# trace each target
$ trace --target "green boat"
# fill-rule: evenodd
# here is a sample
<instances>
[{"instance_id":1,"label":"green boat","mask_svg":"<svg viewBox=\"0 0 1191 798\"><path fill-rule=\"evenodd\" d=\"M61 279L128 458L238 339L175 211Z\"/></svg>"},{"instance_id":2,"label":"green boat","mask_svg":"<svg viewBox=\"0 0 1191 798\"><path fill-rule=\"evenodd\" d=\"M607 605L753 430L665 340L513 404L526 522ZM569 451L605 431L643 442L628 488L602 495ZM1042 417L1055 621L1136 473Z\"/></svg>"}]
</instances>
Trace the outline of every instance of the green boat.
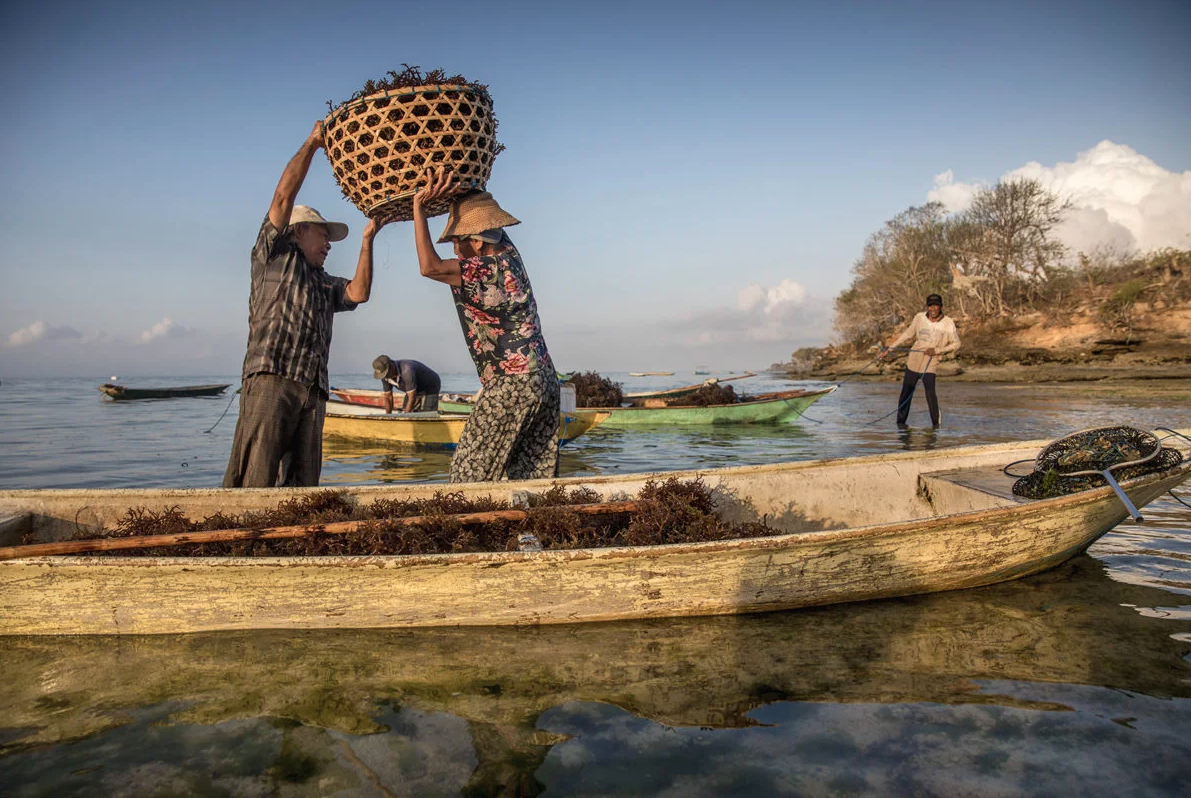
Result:
<instances>
[{"instance_id":1,"label":"green boat","mask_svg":"<svg viewBox=\"0 0 1191 798\"><path fill-rule=\"evenodd\" d=\"M602 426L610 428L637 427L661 425L695 425L779 423L799 417L815 402L835 390L836 386L811 391L799 390L762 394L740 403L705 406L639 407L601 408L612 413Z\"/></svg>"},{"instance_id":2,"label":"green boat","mask_svg":"<svg viewBox=\"0 0 1191 798\"><path fill-rule=\"evenodd\" d=\"M600 425L605 428L642 427L660 425L700 425L780 423L801 416L811 404L835 390L836 386L811 391L798 390L761 394L741 403L705 406L670 406L649 407L639 406L592 408L581 408L612 414ZM444 412L457 413L470 413L473 405L466 403L440 399L439 409Z\"/></svg>"}]
</instances>

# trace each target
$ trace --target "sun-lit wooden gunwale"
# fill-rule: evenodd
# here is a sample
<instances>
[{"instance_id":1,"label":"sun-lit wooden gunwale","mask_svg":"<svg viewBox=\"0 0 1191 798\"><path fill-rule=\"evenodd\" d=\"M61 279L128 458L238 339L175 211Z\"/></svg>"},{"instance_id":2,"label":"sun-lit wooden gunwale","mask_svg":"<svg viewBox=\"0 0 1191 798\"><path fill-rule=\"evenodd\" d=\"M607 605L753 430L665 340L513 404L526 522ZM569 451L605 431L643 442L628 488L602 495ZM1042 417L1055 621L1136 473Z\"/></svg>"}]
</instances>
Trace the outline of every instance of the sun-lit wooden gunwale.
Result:
<instances>
[{"instance_id":1,"label":"sun-lit wooden gunwale","mask_svg":"<svg viewBox=\"0 0 1191 798\"><path fill-rule=\"evenodd\" d=\"M1007 491L1012 480L999 472L1008 463L1033 457L1047 441L1028 442L748 467L529 482L452 485L468 496L504 496L515 490L544 490L554 483L589 486L607 500L632 496L648 479L700 476L711 486L726 520L767 519L779 533L773 537L671 546L416 556L256 558L51 557L0 562L0 634L141 634L260 628L340 628L519 625L766 611L966 588L1008 580L1053 567L1081 551L1127 517L1124 508L1109 487L1042 501L1021 500ZM57 490L0 492L0 519L9 518L0 545L14 545L26 534L40 542L70 538L76 528L109 525L131 507L178 507L192 517L273 507L296 490ZM1191 462L1121 484L1139 508L1191 476ZM359 501L430 496L443 485L347 487Z\"/></svg>"}]
</instances>

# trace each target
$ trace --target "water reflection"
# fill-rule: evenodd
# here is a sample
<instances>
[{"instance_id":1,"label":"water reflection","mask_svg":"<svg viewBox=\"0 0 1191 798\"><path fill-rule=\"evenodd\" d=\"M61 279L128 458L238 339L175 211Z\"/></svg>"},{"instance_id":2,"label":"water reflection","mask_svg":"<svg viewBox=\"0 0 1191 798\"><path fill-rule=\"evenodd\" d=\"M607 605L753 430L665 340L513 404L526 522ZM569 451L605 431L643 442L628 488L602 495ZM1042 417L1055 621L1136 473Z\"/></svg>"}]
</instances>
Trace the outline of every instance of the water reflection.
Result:
<instances>
[{"instance_id":1,"label":"water reflection","mask_svg":"<svg viewBox=\"0 0 1191 798\"><path fill-rule=\"evenodd\" d=\"M1169 592L1112 581L1097 561L1083 556L1049 573L977 590L766 615L516 629L233 633L119 638L0 638L7 676L0 693L5 728L0 738L0 780L29 794L56 794L80 783L135 781L158 772L187 793L214 773L270 790L307 781L370 793L536 794L550 785L569 794L582 785L605 784L609 793L671 783L687 772L721 779L736 771L747 784L780 765L771 758L785 745L780 767L812 779L815 766L846 774L857 749L893 755L925 725L936 729L931 756L902 761L903 777L926 792L948 792L928 774L988 736L1043 723L1053 731L1018 745L1035 753L998 761L997 746L973 768L1008 779L1031 755L1044 762L1088 740L1103 749L1106 728L1133 733L1127 752L1143 744L1166 756L1165 775L1187 769L1186 758L1167 755L1174 738L1191 730L1187 712L1191 678L1185 623L1137 611L1169 602ZM632 764L633 771L656 781L620 782L617 771ZM1129 781L1127 769L1108 773L1105 786ZM1120 701L1121 693L1166 701ZM652 747L662 735L682 745ZM103 776L77 772L100 763ZM825 732L808 737L808 722Z\"/></svg>"}]
</instances>

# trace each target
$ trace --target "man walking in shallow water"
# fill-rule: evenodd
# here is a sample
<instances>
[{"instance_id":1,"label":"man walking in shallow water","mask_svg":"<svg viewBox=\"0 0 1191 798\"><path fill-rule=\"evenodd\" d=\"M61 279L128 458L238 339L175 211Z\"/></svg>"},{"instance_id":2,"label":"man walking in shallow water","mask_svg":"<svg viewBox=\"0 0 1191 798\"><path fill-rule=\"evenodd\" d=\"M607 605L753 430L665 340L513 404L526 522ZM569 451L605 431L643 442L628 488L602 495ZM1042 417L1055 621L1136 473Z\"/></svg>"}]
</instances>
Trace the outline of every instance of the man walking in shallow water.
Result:
<instances>
[{"instance_id":1,"label":"man walking in shallow water","mask_svg":"<svg viewBox=\"0 0 1191 798\"><path fill-rule=\"evenodd\" d=\"M328 363L334 313L353 310L370 298L373 270L373 241L382 224L370 219L364 230L356 272L352 279L329 275L322 269L332 244L348 237L347 224L326 221L316 209L294 203L315 153L324 146L322 122L317 122L305 142L285 167L252 251L248 343L242 371L240 411L223 487L271 487L276 485L317 486L321 470L322 432L329 386Z\"/></svg>"},{"instance_id":2,"label":"man walking in shallow water","mask_svg":"<svg viewBox=\"0 0 1191 798\"><path fill-rule=\"evenodd\" d=\"M942 355L956 351L961 345L953 319L943 316L942 299L938 294L931 294L926 299L926 310L917 314L907 329L886 347L882 349L879 359L884 359L890 350L913 340L914 344L908 356L897 412L897 423L899 427L906 427L911 402L917 383L921 379L925 389L932 427L940 427L941 417L935 388L938 362Z\"/></svg>"}]
</instances>

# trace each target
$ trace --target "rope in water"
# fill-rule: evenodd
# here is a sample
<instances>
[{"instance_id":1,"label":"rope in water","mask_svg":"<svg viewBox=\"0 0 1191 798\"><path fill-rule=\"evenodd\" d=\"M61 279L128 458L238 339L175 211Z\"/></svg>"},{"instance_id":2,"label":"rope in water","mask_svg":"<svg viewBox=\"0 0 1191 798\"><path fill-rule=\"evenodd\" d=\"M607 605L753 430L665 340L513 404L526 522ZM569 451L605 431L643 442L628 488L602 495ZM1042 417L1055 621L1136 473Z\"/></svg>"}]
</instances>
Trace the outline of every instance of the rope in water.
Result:
<instances>
[{"instance_id":1,"label":"rope in water","mask_svg":"<svg viewBox=\"0 0 1191 798\"><path fill-rule=\"evenodd\" d=\"M231 404L240 393L239 387L232 395L227 406L215 423L208 429L204 430L204 434L211 433L213 430L220 422L230 409Z\"/></svg>"},{"instance_id":2,"label":"rope in water","mask_svg":"<svg viewBox=\"0 0 1191 798\"><path fill-rule=\"evenodd\" d=\"M1175 437L1191 443L1191 438L1183 434L1169 428L1163 427L1156 427L1154 431L1160 431L1169 433L1158 440L1161 442ZM1173 487L1166 493L1177 502L1185 507L1191 509L1191 505L1175 494Z\"/></svg>"},{"instance_id":3,"label":"rope in water","mask_svg":"<svg viewBox=\"0 0 1191 798\"><path fill-rule=\"evenodd\" d=\"M891 352L903 352L907 354L915 352L923 352L926 351L902 347L884 348L879 355L871 360L859 369L846 376L843 380L834 384L838 388L863 372L871 365L881 360ZM901 410L903 405L907 405L913 399L912 394L906 401L901 403L892 411L871 422L866 422L866 425L875 424ZM825 423L820 420L809 417L802 412L796 411L800 418L819 424ZM934 356L930 355L924 368L929 368Z\"/></svg>"}]
</instances>

